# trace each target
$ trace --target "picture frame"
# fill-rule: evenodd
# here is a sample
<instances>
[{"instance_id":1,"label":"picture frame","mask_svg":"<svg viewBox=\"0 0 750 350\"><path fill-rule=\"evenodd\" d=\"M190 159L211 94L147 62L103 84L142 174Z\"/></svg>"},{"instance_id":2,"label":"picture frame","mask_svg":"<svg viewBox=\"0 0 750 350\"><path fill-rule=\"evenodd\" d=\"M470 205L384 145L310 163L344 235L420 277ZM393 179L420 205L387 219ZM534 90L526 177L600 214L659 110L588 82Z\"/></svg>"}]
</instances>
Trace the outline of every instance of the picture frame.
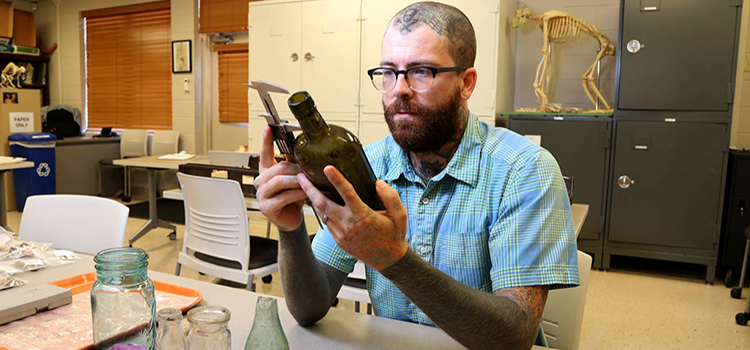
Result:
<instances>
[{"instance_id":1,"label":"picture frame","mask_svg":"<svg viewBox=\"0 0 750 350\"><path fill-rule=\"evenodd\" d=\"M172 72L176 74L179 73L192 73L192 41L188 39L189 40L180 40L172 41Z\"/></svg>"}]
</instances>

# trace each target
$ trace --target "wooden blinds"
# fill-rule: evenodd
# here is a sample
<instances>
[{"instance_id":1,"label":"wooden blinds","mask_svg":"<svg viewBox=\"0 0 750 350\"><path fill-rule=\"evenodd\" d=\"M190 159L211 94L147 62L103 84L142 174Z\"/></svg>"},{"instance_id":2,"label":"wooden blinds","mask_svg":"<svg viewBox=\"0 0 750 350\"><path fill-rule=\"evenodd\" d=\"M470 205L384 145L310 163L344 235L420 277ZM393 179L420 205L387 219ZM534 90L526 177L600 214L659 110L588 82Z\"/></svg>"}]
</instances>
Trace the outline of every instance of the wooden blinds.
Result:
<instances>
[{"instance_id":1,"label":"wooden blinds","mask_svg":"<svg viewBox=\"0 0 750 350\"><path fill-rule=\"evenodd\" d=\"M159 2L84 12L84 38L86 54L85 68L86 82L86 104L89 128L108 127L154 129L171 129L172 123L171 23L170 1Z\"/></svg>"},{"instance_id":2,"label":"wooden blinds","mask_svg":"<svg viewBox=\"0 0 750 350\"><path fill-rule=\"evenodd\" d=\"M246 31L248 24L248 1L258 1L256 0L200 0L200 33L210 33L227 32Z\"/></svg>"},{"instance_id":3,"label":"wooden blinds","mask_svg":"<svg viewBox=\"0 0 750 350\"><path fill-rule=\"evenodd\" d=\"M219 118L220 122L237 122L248 123L248 109L247 88L242 84L248 82L248 44L240 44L218 45L214 46L214 50L218 55L218 63L219 113Z\"/></svg>"}]
</instances>

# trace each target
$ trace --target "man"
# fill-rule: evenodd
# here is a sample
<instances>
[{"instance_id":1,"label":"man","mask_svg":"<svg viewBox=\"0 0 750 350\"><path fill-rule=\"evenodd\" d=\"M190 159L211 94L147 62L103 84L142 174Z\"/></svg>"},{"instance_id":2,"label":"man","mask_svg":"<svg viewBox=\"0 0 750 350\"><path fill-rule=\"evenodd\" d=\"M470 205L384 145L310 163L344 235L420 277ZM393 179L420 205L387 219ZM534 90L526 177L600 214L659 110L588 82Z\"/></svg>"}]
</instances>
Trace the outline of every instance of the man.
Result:
<instances>
[{"instance_id":1,"label":"man","mask_svg":"<svg viewBox=\"0 0 750 350\"><path fill-rule=\"evenodd\" d=\"M366 152L378 180L375 187L387 210L378 213L363 204L347 180L331 165L324 172L346 202L342 207L323 196L291 162L274 162L272 137L268 127L264 132L257 196L262 211L280 230L279 262L284 293L290 312L301 325L311 325L325 316L345 279L358 259L367 265L368 290L377 316L438 326L468 348L529 349L537 336L548 289L578 285L576 246L569 203L559 168L550 154L517 134L487 126L469 112L467 102L475 87L477 72L473 67L476 52L475 33L467 17L456 8L426 1L408 6L392 19L383 38L381 67L368 71L376 88L382 91L386 120L392 135L367 147ZM319 231L311 248L300 207L309 197L328 227Z\"/></svg>"}]
</instances>

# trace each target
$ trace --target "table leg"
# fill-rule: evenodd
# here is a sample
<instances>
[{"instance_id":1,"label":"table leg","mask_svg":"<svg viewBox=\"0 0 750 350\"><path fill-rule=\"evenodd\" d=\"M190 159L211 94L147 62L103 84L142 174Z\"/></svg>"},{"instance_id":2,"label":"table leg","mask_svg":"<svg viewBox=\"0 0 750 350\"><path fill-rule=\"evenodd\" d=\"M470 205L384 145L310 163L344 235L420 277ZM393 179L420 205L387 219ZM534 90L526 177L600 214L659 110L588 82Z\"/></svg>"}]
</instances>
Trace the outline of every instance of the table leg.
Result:
<instances>
[{"instance_id":1,"label":"table leg","mask_svg":"<svg viewBox=\"0 0 750 350\"><path fill-rule=\"evenodd\" d=\"M6 194L5 179L5 175L7 171L0 171L0 225L9 232L13 231L8 227L7 222L7 211Z\"/></svg>"},{"instance_id":2,"label":"table leg","mask_svg":"<svg viewBox=\"0 0 750 350\"><path fill-rule=\"evenodd\" d=\"M129 245L132 246L132 244L151 230L161 226L162 227L175 229L173 228L175 227L167 223L161 223L157 216L156 190L156 178L155 169L150 169L146 169L148 174L149 210L149 218L145 224L139 228L137 232L129 238Z\"/></svg>"}]
</instances>

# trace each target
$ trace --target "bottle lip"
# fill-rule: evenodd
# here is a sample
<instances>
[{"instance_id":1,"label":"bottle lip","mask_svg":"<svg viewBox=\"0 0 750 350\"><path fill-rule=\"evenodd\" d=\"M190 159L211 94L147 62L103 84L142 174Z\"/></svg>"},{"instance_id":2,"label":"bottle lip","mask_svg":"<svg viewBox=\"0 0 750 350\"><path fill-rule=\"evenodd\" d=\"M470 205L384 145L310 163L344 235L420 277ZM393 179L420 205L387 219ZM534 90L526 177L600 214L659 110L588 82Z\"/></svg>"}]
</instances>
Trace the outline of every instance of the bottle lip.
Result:
<instances>
[{"instance_id":1,"label":"bottle lip","mask_svg":"<svg viewBox=\"0 0 750 350\"><path fill-rule=\"evenodd\" d=\"M288 100L288 105L290 109L296 118L303 117L314 111L316 107L314 101L310 95L307 91L302 90L295 93L290 96Z\"/></svg>"},{"instance_id":2,"label":"bottle lip","mask_svg":"<svg viewBox=\"0 0 750 350\"><path fill-rule=\"evenodd\" d=\"M94 258L97 270L101 269L110 270L110 269L135 268L144 267L148 265L147 259L148 261L149 256L143 249L130 247L120 247L116 248L111 248L100 251Z\"/></svg>"},{"instance_id":3,"label":"bottle lip","mask_svg":"<svg viewBox=\"0 0 750 350\"><path fill-rule=\"evenodd\" d=\"M203 306L191 309L187 314L188 321L192 324L206 324L204 325L227 323L230 319L231 313L227 308L213 305Z\"/></svg>"},{"instance_id":4,"label":"bottle lip","mask_svg":"<svg viewBox=\"0 0 750 350\"><path fill-rule=\"evenodd\" d=\"M176 308L166 308L160 309L157 313L157 321L178 321L183 318L182 311Z\"/></svg>"}]
</instances>

